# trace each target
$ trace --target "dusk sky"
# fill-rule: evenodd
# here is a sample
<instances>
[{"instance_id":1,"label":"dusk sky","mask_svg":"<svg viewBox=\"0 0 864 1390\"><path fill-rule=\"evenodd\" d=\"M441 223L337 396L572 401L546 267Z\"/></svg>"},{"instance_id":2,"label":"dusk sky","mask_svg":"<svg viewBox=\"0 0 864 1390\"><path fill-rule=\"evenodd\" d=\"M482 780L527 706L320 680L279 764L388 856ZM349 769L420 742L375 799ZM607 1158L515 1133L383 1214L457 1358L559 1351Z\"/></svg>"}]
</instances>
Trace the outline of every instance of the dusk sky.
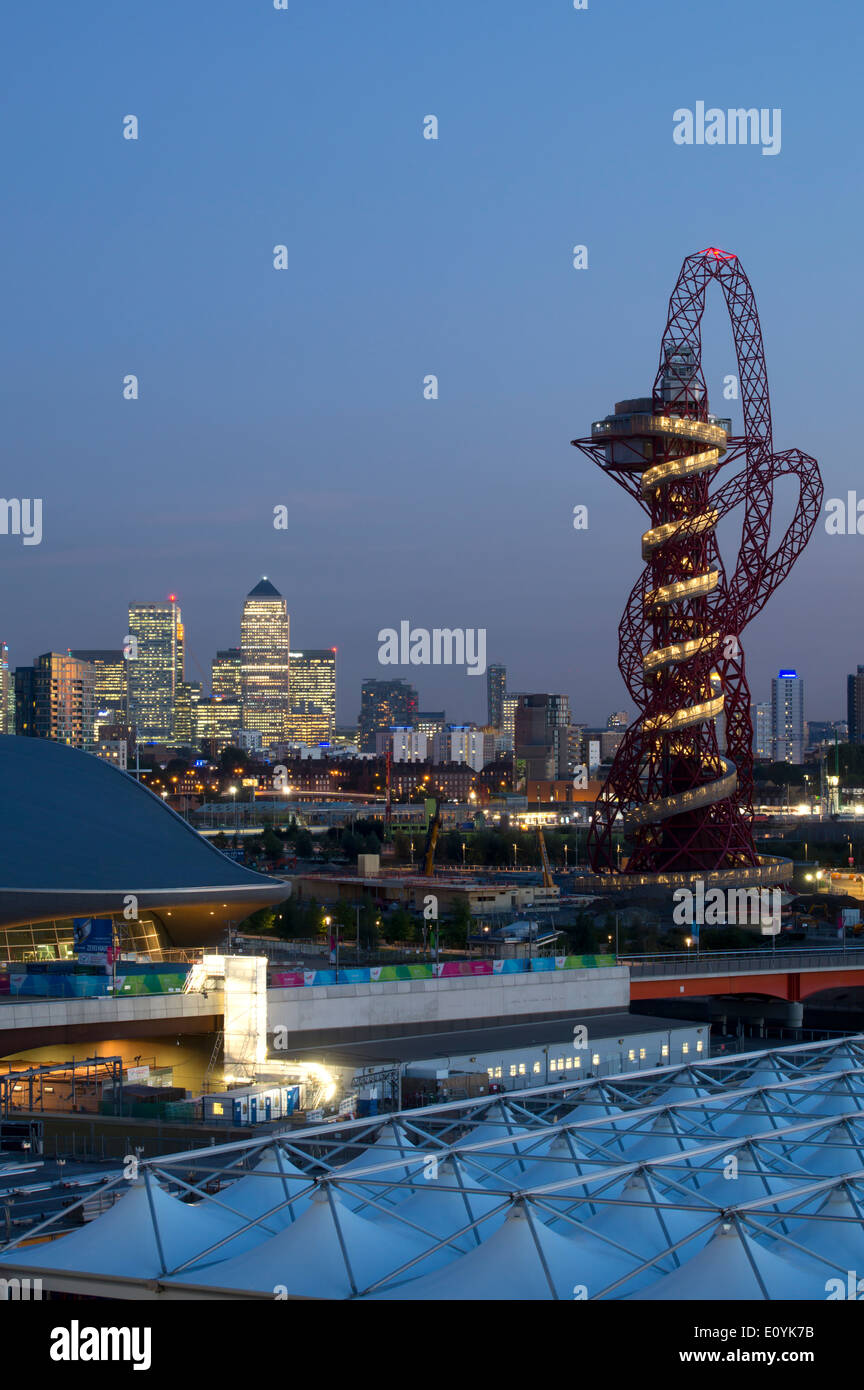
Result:
<instances>
[{"instance_id":1,"label":"dusk sky","mask_svg":"<svg viewBox=\"0 0 864 1390\"><path fill-rule=\"evenodd\" d=\"M620 399L651 392L669 297L685 255L713 244L739 254L761 314L778 450L796 446L820 460L827 500L864 487L859 440L861 303L860 8L833 0L729 0L724 4L598 0L575 12L570 0L291 0L282 12L270 0L18 2L5 11L2 50L4 216L1 223L3 496L44 499L42 544L0 535L4 600L1 633L17 666L50 649L121 646L128 602L180 597L187 634L187 678L207 682L215 649L238 644L243 597L265 573L289 602L292 647L339 646L339 722L357 718L362 678L404 676L418 686L421 709L446 708L449 719L486 719L486 681L449 668L378 666L378 629L400 625L486 628L488 660L506 664L510 689L568 693L575 718L594 724L632 703L617 672L617 622L639 571L643 512L569 444ZM808 550L743 638L753 699L767 699L778 668L794 666L805 679L807 718L845 718L845 675L864 660L861 602L864 535L828 535L821 518ZM675 144L673 111L705 105L782 110L782 149ZM721 386L736 360L719 290L705 316L705 365L712 410L729 414ZM793 496L777 486L777 532L786 528ZM738 540L730 526L720 533L728 569ZM573 530L574 505L589 506L588 530ZM123 117L139 118L139 140L123 139ZM139 400L123 400L126 375L139 377ZM573 269L574 244L588 246L588 269ZM439 399L423 399L426 375L438 376ZM438 141L422 138L428 114L439 119ZM287 246L288 269L274 270L274 246ZM287 506L287 530L273 529L276 506Z\"/></svg>"}]
</instances>

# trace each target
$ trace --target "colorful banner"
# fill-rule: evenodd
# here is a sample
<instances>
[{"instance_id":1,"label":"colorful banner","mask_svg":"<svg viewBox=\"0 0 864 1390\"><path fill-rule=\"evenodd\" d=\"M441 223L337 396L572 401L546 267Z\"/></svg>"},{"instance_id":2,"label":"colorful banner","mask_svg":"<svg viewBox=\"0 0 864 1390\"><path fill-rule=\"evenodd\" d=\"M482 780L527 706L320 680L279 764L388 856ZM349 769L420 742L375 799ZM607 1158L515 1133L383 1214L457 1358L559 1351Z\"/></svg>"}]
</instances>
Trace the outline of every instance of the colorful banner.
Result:
<instances>
[{"instance_id":1,"label":"colorful banner","mask_svg":"<svg viewBox=\"0 0 864 1390\"><path fill-rule=\"evenodd\" d=\"M532 959L519 959L452 961L439 963L407 964L349 968L326 970L296 972L272 971L269 978L271 988L315 987L363 983L386 983L403 980L423 980L507 974L546 972L561 969L588 969L615 965L615 958L611 956L582 955L562 957L536 957Z\"/></svg>"},{"instance_id":2,"label":"colorful banner","mask_svg":"<svg viewBox=\"0 0 864 1390\"><path fill-rule=\"evenodd\" d=\"M77 998L104 997L112 994L112 978L103 972L90 974L67 971L28 969L25 965L18 968L13 964L0 973L0 995L24 998ZM183 966L174 969L167 965L163 970L143 973L116 974L116 995L129 995L180 993L184 987L189 967Z\"/></svg>"}]
</instances>

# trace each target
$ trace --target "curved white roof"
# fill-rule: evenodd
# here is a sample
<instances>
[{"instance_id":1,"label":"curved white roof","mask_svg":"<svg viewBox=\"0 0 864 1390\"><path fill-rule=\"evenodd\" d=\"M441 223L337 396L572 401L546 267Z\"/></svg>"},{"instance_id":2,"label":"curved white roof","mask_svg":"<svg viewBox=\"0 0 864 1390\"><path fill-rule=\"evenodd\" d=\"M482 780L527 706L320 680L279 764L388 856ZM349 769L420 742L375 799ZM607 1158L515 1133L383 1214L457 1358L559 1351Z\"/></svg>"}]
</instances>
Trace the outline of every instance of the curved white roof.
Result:
<instances>
[{"instance_id":1,"label":"curved white roof","mask_svg":"<svg viewBox=\"0 0 864 1390\"><path fill-rule=\"evenodd\" d=\"M864 1118L842 1106L864 1086L864 1034L838 1042L790 1046L757 1056L713 1059L699 1065L528 1090L505 1102L464 1101L272 1137L262 1155L260 1140L144 1162L151 1190L136 1185L103 1217L53 1243L20 1249L13 1240L0 1254L0 1276L38 1269L44 1285L114 1297L149 1296L155 1279L162 1297L262 1297L286 1296L389 1300L696 1299L825 1298L827 1281L864 1264ZM194 1163L204 1172L211 1155L215 1171L238 1179L190 1207L160 1187ZM805 1113L798 1104L814 1096L814 1081L824 1109L836 1104L834 1115ZM260 1161L251 1174L237 1165L246 1152ZM285 1192L300 1192L291 1222Z\"/></svg>"}]
</instances>

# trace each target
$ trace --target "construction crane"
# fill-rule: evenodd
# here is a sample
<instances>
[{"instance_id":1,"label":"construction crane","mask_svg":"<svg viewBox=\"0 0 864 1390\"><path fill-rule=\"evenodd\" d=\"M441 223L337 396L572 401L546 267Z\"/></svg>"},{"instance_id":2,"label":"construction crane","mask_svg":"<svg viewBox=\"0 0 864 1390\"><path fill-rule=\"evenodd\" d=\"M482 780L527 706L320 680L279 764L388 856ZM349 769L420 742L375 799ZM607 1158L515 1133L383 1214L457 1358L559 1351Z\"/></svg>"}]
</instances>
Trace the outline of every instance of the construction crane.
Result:
<instances>
[{"instance_id":1,"label":"construction crane","mask_svg":"<svg viewBox=\"0 0 864 1390\"><path fill-rule=\"evenodd\" d=\"M433 873L435 853L441 826L441 801L437 796L434 800L434 812L429 821L424 853L424 876L431 877Z\"/></svg>"},{"instance_id":2,"label":"construction crane","mask_svg":"<svg viewBox=\"0 0 864 1390\"><path fill-rule=\"evenodd\" d=\"M540 851L543 876L543 884L546 889L550 889L554 887L554 882L552 876L551 867L542 827L537 825L537 835Z\"/></svg>"},{"instance_id":3,"label":"construction crane","mask_svg":"<svg viewBox=\"0 0 864 1390\"><path fill-rule=\"evenodd\" d=\"M384 823L381 854L385 857L392 857L395 853L395 848L392 836L392 801L391 772L392 752L389 742L385 754L386 780L386 793Z\"/></svg>"}]
</instances>

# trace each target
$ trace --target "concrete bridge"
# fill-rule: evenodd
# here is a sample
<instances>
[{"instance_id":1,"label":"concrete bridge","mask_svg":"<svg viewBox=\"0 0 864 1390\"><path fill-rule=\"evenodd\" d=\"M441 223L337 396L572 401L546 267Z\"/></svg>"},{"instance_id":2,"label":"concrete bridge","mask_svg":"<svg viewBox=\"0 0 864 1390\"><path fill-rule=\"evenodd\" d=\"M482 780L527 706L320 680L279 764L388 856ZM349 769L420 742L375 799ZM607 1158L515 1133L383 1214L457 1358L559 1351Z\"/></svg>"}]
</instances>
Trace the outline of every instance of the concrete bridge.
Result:
<instances>
[{"instance_id":1,"label":"concrete bridge","mask_svg":"<svg viewBox=\"0 0 864 1390\"><path fill-rule=\"evenodd\" d=\"M675 997L746 994L766 995L790 1002L800 1002L812 995L831 989L864 986L864 947L842 947L837 949L791 949L695 953L621 957L619 962L630 969L630 1000L646 1000Z\"/></svg>"},{"instance_id":2,"label":"concrete bridge","mask_svg":"<svg viewBox=\"0 0 864 1390\"><path fill-rule=\"evenodd\" d=\"M864 986L864 947L832 949L778 950L621 957L617 965L506 974L302 986L267 990L267 1033L280 1028L291 1043L306 1047L486 1025L572 1018L611 1009L626 1010L631 1002L727 996L757 996L787 1004L791 1022L806 999L823 991ZM8 999L0 1003L0 1057L38 1046L88 1043L112 1039L219 1032L225 1027L225 991L210 987L206 992L77 999Z\"/></svg>"}]
</instances>

